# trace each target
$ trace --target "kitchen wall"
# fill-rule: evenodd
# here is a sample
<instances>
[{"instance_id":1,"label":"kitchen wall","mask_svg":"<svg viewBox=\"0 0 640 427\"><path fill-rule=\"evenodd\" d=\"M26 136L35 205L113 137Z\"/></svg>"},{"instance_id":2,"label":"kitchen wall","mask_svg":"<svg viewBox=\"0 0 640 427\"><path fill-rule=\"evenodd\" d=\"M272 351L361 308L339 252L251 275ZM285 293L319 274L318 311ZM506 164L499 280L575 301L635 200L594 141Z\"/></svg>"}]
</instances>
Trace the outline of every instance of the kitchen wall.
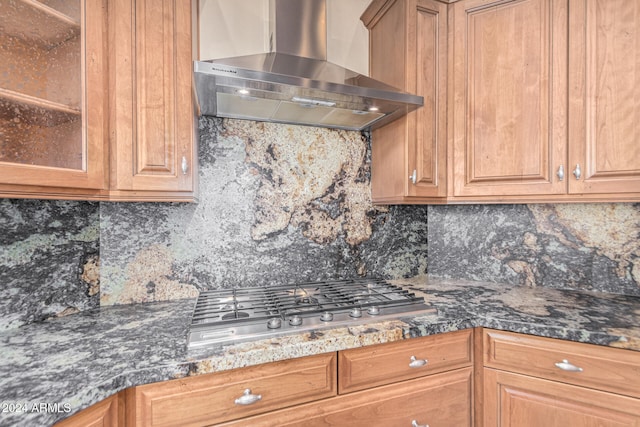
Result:
<instances>
[{"instance_id":1,"label":"kitchen wall","mask_svg":"<svg viewBox=\"0 0 640 427\"><path fill-rule=\"evenodd\" d=\"M581 289L640 295L640 204L531 205L490 205L373 207L369 199L369 143L359 133L203 117L200 121L200 200L199 204L107 203L0 199L0 330L103 305L192 297L200 290L234 285L247 286L273 285L285 282L371 275L392 278L428 273L439 276L504 282L524 285Z\"/></svg>"},{"instance_id":2,"label":"kitchen wall","mask_svg":"<svg viewBox=\"0 0 640 427\"><path fill-rule=\"evenodd\" d=\"M529 286L539 286L619 293L640 296L640 204L622 203L618 204L567 204L428 206L429 274L443 277L493 281Z\"/></svg>"},{"instance_id":3,"label":"kitchen wall","mask_svg":"<svg viewBox=\"0 0 640 427\"><path fill-rule=\"evenodd\" d=\"M101 301L104 305L189 297L197 295L198 290L238 286L276 285L290 282L362 276L404 277L425 273L427 260L426 207L375 208L370 202L368 141L359 133L324 129L202 117L200 121L200 204L120 203L101 203Z\"/></svg>"}]
</instances>

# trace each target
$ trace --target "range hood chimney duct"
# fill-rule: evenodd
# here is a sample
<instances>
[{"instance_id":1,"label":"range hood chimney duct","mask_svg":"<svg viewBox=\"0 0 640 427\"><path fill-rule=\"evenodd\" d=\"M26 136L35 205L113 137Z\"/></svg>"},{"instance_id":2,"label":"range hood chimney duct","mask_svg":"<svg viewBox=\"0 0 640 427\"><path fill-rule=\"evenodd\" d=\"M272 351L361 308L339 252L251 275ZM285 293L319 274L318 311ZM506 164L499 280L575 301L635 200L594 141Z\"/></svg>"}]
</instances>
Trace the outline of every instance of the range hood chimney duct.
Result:
<instances>
[{"instance_id":1,"label":"range hood chimney duct","mask_svg":"<svg viewBox=\"0 0 640 427\"><path fill-rule=\"evenodd\" d=\"M270 53L194 62L196 90L201 114L233 118L354 130L361 130L380 127L423 105L423 98L406 93L370 78L327 61L327 11L326 0L269 0L270 28Z\"/></svg>"}]
</instances>

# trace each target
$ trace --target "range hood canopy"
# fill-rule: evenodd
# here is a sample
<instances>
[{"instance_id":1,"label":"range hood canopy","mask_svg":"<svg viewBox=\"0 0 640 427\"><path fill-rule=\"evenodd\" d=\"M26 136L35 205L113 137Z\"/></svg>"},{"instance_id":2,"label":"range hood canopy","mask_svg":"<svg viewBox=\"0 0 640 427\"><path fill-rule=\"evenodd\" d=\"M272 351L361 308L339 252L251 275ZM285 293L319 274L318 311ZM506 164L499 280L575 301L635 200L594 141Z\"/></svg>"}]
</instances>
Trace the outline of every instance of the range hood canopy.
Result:
<instances>
[{"instance_id":1,"label":"range hood canopy","mask_svg":"<svg viewBox=\"0 0 640 427\"><path fill-rule=\"evenodd\" d=\"M194 65L196 90L201 114L223 117L354 130L374 129L392 121L423 105L423 98L409 94L326 60L326 0L270 0L271 53L267 53L206 61L196 61Z\"/></svg>"}]
</instances>

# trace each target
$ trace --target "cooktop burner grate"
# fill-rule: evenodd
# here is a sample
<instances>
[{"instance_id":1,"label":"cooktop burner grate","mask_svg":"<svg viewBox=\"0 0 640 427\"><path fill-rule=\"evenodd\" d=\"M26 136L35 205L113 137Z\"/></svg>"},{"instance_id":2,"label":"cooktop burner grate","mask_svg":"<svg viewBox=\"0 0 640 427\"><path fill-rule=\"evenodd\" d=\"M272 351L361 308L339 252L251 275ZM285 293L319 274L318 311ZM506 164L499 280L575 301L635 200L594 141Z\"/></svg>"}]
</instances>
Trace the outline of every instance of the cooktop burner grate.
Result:
<instances>
[{"instance_id":1,"label":"cooktop burner grate","mask_svg":"<svg viewBox=\"0 0 640 427\"><path fill-rule=\"evenodd\" d=\"M431 314L436 312L435 308L425 304L423 298L381 279L356 279L332 281L311 282L286 286L243 288L207 291L201 292L196 302L189 335L189 346L193 347L229 341L240 341L254 338L275 336L295 331L299 331L376 321L404 315Z\"/></svg>"}]
</instances>

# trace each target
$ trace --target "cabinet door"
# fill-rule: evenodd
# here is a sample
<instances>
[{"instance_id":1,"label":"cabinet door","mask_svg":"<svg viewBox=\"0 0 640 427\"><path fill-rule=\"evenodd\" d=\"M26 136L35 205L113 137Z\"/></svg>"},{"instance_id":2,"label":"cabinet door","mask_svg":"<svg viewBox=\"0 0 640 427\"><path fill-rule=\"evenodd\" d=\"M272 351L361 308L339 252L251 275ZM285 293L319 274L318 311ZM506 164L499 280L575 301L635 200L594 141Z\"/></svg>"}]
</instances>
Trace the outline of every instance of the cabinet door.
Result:
<instances>
[{"instance_id":1,"label":"cabinet door","mask_svg":"<svg viewBox=\"0 0 640 427\"><path fill-rule=\"evenodd\" d=\"M640 193L640 50L640 2L624 0L571 0L569 65L571 86L570 99L570 167L574 170L579 164L581 172L580 178L570 177L569 192L574 193Z\"/></svg>"},{"instance_id":2,"label":"cabinet door","mask_svg":"<svg viewBox=\"0 0 640 427\"><path fill-rule=\"evenodd\" d=\"M370 67L371 76L398 88L424 97L424 106L404 117L372 133L372 197L375 202L390 202L417 201L421 198L442 197L446 195L446 127L447 5L433 0L397 1L385 8L369 23L371 48Z\"/></svg>"},{"instance_id":3,"label":"cabinet door","mask_svg":"<svg viewBox=\"0 0 640 427\"><path fill-rule=\"evenodd\" d=\"M298 426L303 427L325 426L409 427L413 425L458 427L471 426L471 367L423 378L371 389L271 413L223 424L225 426L270 426L289 427Z\"/></svg>"},{"instance_id":4,"label":"cabinet door","mask_svg":"<svg viewBox=\"0 0 640 427\"><path fill-rule=\"evenodd\" d=\"M72 416L56 424L55 427L113 427L124 426L124 398L122 394L117 394L91 406Z\"/></svg>"},{"instance_id":5,"label":"cabinet door","mask_svg":"<svg viewBox=\"0 0 640 427\"><path fill-rule=\"evenodd\" d=\"M112 170L111 183L112 190L168 191L193 191L194 149L194 111L192 99L192 17L191 0L115 0L110 2L111 82L111 112L112 116L111 153Z\"/></svg>"},{"instance_id":6,"label":"cabinet door","mask_svg":"<svg viewBox=\"0 0 640 427\"><path fill-rule=\"evenodd\" d=\"M106 49L106 0L96 0L57 2L30 0L0 1L0 119L0 184L95 189L105 188L105 167L107 111L106 106L107 72ZM45 188L38 191L45 193L52 190ZM10 187L0 188L2 194Z\"/></svg>"},{"instance_id":7,"label":"cabinet door","mask_svg":"<svg viewBox=\"0 0 640 427\"><path fill-rule=\"evenodd\" d=\"M566 178L562 181L556 174L561 165L566 171L567 129L567 0L527 0L509 1L469 0L454 3L453 56L454 93L450 100L453 110L453 176L455 196L488 196L562 194L566 192Z\"/></svg>"},{"instance_id":8,"label":"cabinet door","mask_svg":"<svg viewBox=\"0 0 640 427\"><path fill-rule=\"evenodd\" d=\"M609 393L554 382L516 374L485 368L484 373L484 427L500 426L505 427L539 427L592 426L605 427L640 426L640 400Z\"/></svg>"}]
</instances>

